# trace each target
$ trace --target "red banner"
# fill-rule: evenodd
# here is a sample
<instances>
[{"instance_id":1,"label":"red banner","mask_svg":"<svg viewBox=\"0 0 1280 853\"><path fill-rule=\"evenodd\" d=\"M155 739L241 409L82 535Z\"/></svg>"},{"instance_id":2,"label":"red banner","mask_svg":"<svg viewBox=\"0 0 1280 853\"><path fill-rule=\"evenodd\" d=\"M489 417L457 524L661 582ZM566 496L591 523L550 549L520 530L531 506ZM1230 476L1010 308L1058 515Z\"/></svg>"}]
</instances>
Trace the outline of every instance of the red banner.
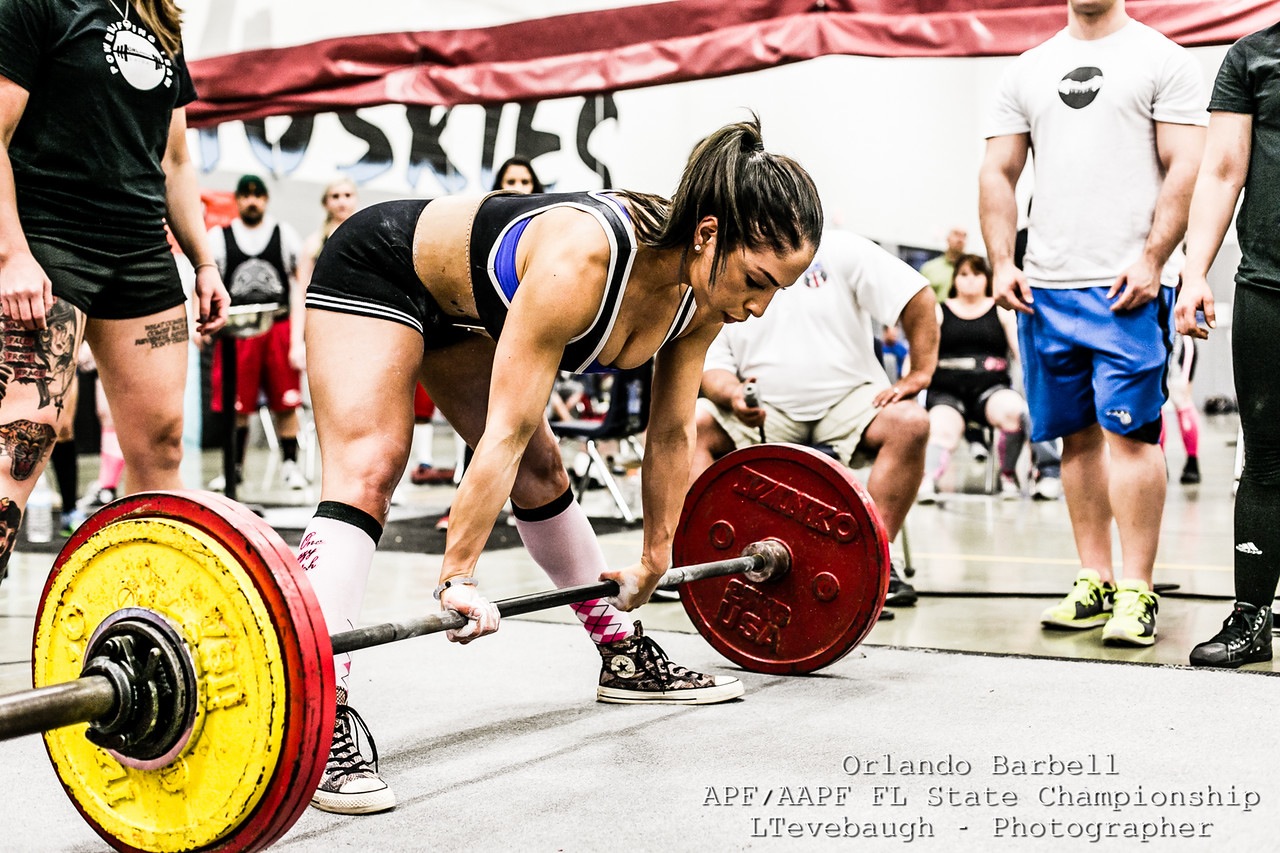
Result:
<instances>
[{"instance_id":1,"label":"red banner","mask_svg":"<svg viewBox=\"0 0 1280 853\"><path fill-rule=\"evenodd\" d=\"M489 104L585 95L748 72L829 55L893 57L952 57L1017 55L1065 26L1066 12L1061 0L679 0L535 19L480 29L390 33L330 39L296 46L239 53L194 61L189 65L201 98L187 109L192 127L270 116L350 110L390 103L421 105ZM1280 2L1180 2L1176 0L1128 0L1127 13L1186 46L1224 44L1280 21Z\"/></svg>"}]
</instances>

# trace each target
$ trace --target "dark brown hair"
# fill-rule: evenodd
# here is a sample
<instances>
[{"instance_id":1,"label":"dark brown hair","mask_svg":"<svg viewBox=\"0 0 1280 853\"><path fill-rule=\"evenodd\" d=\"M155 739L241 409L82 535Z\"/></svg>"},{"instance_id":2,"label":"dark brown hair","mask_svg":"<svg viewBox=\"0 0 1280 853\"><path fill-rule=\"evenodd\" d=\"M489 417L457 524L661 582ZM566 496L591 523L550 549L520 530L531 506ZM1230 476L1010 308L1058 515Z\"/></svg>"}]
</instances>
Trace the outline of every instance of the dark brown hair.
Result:
<instances>
[{"instance_id":1,"label":"dark brown hair","mask_svg":"<svg viewBox=\"0 0 1280 853\"><path fill-rule=\"evenodd\" d=\"M957 289L955 283L956 275L960 272L962 267L967 266L971 272L984 276L986 280L985 294L988 298L993 296L992 274L989 265L984 257L971 254L964 254L957 259L953 267L952 282L948 295L949 299L957 296Z\"/></svg>"},{"instance_id":2,"label":"dark brown hair","mask_svg":"<svg viewBox=\"0 0 1280 853\"><path fill-rule=\"evenodd\" d=\"M513 166L524 166L528 171L532 180L532 192L536 194L545 193L545 188L534 169L530 160L524 157L514 156L503 162L496 171L492 188L493 191L501 190L507 169Z\"/></svg>"},{"instance_id":3,"label":"dark brown hair","mask_svg":"<svg viewBox=\"0 0 1280 853\"><path fill-rule=\"evenodd\" d=\"M165 54L171 59L181 51L181 12L173 0L134 0L134 7L145 25L156 37Z\"/></svg>"},{"instance_id":4,"label":"dark brown hair","mask_svg":"<svg viewBox=\"0 0 1280 853\"><path fill-rule=\"evenodd\" d=\"M823 225L823 212L816 187L807 172L791 158L764 150L759 119L753 114L752 119L723 127L701 141L691 153L672 201L653 195L624 191L618 193L629 202L639 243L657 249L686 247L703 217L714 216L718 223L716 260L712 270L711 282L723 267L730 252L744 246L753 249L767 248L777 252L799 250L803 245L819 246Z\"/></svg>"}]
</instances>

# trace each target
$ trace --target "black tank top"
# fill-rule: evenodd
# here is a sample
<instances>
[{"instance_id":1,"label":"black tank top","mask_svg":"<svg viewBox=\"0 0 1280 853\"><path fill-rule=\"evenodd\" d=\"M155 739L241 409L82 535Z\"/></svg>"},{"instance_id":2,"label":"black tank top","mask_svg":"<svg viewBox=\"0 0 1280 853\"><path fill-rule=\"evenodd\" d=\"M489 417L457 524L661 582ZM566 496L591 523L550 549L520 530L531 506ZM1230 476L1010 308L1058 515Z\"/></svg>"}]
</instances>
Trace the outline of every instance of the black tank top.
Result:
<instances>
[{"instance_id":1,"label":"black tank top","mask_svg":"<svg viewBox=\"0 0 1280 853\"><path fill-rule=\"evenodd\" d=\"M234 236L232 225L222 226L226 250L226 285L233 306L276 302L280 316L287 315L289 307L288 290L288 275L285 268L280 227L276 223L265 248L257 255L250 255L241 248Z\"/></svg>"},{"instance_id":2,"label":"black tank top","mask_svg":"<svg viewBox=\"0 0 1280 853\"><path fill-rule=\"evenodd\" d=\"M995 305L982 315L973 319L961 319L944 302L941 306L943 317L940 330L938 365L930 388L935 391L955 394L961 396L979 394L989 388L1011 383L1008 367L1009 345Z\"/></svg>"},{"instance_id":3,"label":"black tank top","mask_svg":"<svg viewBox=\"0 0 1280 853\"><path fill-rule=\"evenodd\" d=\"M495 194L483 200L475 216L470 237L471 280L480 322L495 341L499 339L510 304L519 285L515 272L515 251L521 235L533 216L556 207L570 207L590 213L598 220L610 242L611 254L604 294L595 319L589 328L567 345L559 368L574 373L612 372L614 368L600 364L596 359L613 329L629 278L638 244L630 219L619 201L605 192L545 194ZM694 314L691 287L685 294L662 344L681 334Z\"/></svg>"},{"instance_id":4,"label":"black tank top","mask_svg":"<svg viewBox=\"0 0 1280 853\"><path fill-rule=\"evenodd\" d=\"M956 315L944 301L941 306L943 317L940 329L938 357L942 359L972 357L980 360L989 356L1008 358L1008 341L1004 328L1000 322L995 304L982 315L974 319L963 319Z\"/></svg>"}]
</instances>

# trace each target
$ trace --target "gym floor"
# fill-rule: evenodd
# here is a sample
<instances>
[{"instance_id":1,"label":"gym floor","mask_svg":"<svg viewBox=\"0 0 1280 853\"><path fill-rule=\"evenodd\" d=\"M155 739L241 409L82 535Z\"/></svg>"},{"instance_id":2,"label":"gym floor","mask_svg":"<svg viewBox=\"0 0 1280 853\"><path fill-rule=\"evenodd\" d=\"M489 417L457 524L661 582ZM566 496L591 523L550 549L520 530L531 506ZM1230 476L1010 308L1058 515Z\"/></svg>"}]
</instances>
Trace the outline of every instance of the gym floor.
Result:
<instances>
[{"instance_id":1,"label":"gym floor","mask_svg":"<svg viewBox=\"0 0 1280 853\"><path fill-rule=\"evenodd\" d=\"M861 648L815 677L795 679L740 672L699 640L679 603L651 603L636 614L680 664L743 676L747 697L720 709L608 707L591 702L596 660L566 609L516 617L500 635L462 650L430 637L357 654L353 703L370 723L402 804L387 816L348 819L309 811L280 844L283 849L432 849L446 836L452 848L470 850L722 850L833 846L851 838L851 819L864 849L899 849L919 813L931 829L915 828L917 850L989 850L998 837L1009 850L1219 850L1238 843L1275 850L1272 827L1280 785L1269 772L1280 743L1268 725L1253 733L1247 756L1236 751L1232 733L1253 711L1223 725L1222 715L1276 705L1275 663L1253 665L1232 673L1186 669L1189 648L1214 634L1231 606L1232 478L1236 421L1226 415L1202 422L1200 486L1179 486L1183 455L1175 432L1169 446L1170 489L1155 580L1177 586L1161 598L1158 643L1145 650L1103 648L1097 632L1044 632L1037 614L1068 589L1077 568L1065 504L967 494L913 509L907 524L919 603L877 624ZM31 770L5 796L8 850L95 850L103 846L60 794L36 738L0 744L4 766ZM1074 777L1012 781L999 771L998 755L1110 761L1123 765L1115 777L1087 782L1151 794L1145 808L1045 808L1043 783L1081 785ZM0 694L29 687L31 620L51 555L17 552L0 593ZM438 557L384 551L378 555L362 616L369 623L402 619L435 607L430 598ZM544 589L547 582L520 548L486 552L478 571L493 598ZM749 787L775 793L787 785L792 795L845 787L850 803L812 802L790 812L738 800L748 811L705 807ZM970 779L937 765L913 779L850 772L849 755L893 762L965 758L975 765ZM1153 808L1155 792L1193 792L1213 788L1261 797L1254 807ZM451 486L403 488L397 516L436 515L448 505ZM1142 842L1125 821L1198 822L1174 844ZM996 790L1006 809L968 799L953 804L932 802L934 784ZM633 560L642 538L638 528L601 537L611 564ZM276 526L295 526L311 506L266 511ZM608 515L612 506L602 489L587 494L588 513ZM242 497L266 502L285 493L254 491L251 483ZM769 823L779 814L788 821L822 821L817 840L807 824ZM1098 820L1122 827L1089 839ZM895 795L910 800L911 808L885 809ZM652 807L661 819L638 816ZM1032 827L1018 836L1017 819Z\"/></svg>"}]
</instances>

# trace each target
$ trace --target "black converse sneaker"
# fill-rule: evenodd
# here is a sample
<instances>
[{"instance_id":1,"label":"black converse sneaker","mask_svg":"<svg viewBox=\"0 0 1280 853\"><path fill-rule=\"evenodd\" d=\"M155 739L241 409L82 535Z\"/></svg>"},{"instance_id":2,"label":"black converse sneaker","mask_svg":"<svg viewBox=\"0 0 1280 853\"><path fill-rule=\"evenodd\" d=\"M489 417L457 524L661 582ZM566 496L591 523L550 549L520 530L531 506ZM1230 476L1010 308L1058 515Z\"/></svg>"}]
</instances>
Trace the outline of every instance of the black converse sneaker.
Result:
<instances>
[{"instance_id":1,"label":"black converse sneaker","mask_svg":"<svg viewBox=\"0 0 1280 853\"><path fill-rule=\"evenodd\" d=\"M338 687L338 700L334 735L328 760L322 780L311 801L312 806L328 812L353 815L375 813L391 809L397 804L394 794L377 773L377 749L366 724L356 711L346 704L347 696L345 689ZM372 754L372 760L367 760L359 750L356 740L356 731L362 732Z\"/></svg>"},{"instance_id":2,"label":"black converse sneaker","mask_svg":"<svg viewBox=\"0 0 1280 853\"><path fill-rule=\"evenodd\" d=\"M1272 660L1272 642L1273 614L1270 606L1259 607L1245 602L1236 602L1234 609L1223 624L1222 630L1211 639L1194 647L1190 655L1190 664L1197 666L1236 668L1247 663L1263 662Z\"/></svg>"},{"instance_id":3,"label":"black converse sneaker","mask_svg":"<svg viewBox=\"0 0 1280 853\"><path fill-rule=\"evenodd\" d=\"M743 685L737 677L708 675L692 671L669 661L661 648L651 638L644 636L641 623L636 620L634 635L624 640L597 645L603 662L596 699L605 703L674 704L709 704L727 701L743 696Z\"/></svg>"}]
</instances>

